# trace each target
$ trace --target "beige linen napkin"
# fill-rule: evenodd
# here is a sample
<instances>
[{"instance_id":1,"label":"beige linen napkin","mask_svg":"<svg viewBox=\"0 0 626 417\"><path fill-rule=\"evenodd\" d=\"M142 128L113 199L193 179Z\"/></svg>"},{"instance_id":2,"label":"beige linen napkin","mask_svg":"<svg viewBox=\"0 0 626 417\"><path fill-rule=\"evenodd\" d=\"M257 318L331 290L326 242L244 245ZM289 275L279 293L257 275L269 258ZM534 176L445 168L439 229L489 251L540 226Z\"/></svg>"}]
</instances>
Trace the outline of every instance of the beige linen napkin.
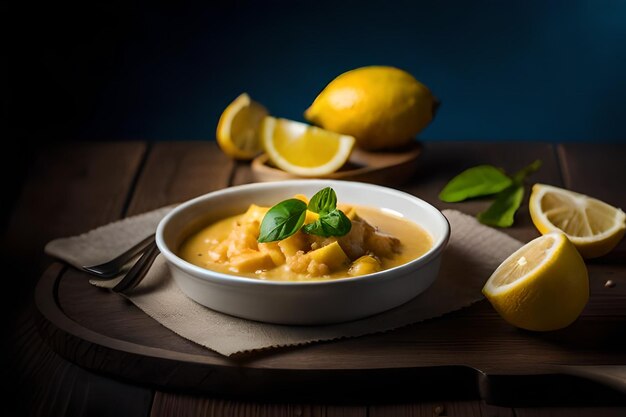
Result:
<instances>
[{"instance_id":1,"label":"beige linen napkin","mask_svg":"<svg viewBox=\"0 0 626 417\"><path fill-rule=\"evenodd\" d=\"M443 256L441 271L436 281L426 291L407 303L389 311L364 319L340 324L319 326L288 326L262 323L238 318L211 310L187 298L179 289L171 277L163 256L159 256L145 278L127 298L147 314L167 328L187 339L227 356L241 352L274 347L296 345L383 332L435 317L466 307L482 298L481 289L488 277L505 258L520 247L521 243L503 233L480 224L472 217L454 210L444 210L444 214L451 224L451 237ZM50 255L61 259L79 268L83 265L93 265L111 259L154 231L159 221L172 207L166 207L161 209L115 222L79 236L54 240L46 246L45 251ZM104 287L113 287L119 278L111 281L91 280L92 284ZM119 296L111 292L112 297Z\"/></svg>"}]
</instances>

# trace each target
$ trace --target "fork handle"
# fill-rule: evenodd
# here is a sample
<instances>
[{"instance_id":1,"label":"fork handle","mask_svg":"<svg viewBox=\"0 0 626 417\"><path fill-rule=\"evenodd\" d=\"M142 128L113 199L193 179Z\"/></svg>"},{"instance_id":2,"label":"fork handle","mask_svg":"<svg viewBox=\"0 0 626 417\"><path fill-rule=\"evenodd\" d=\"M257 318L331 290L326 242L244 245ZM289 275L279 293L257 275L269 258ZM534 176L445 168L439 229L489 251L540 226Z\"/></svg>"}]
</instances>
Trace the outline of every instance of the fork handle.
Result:
<instances>
[{"instance_id":1,"label":"fork handle","mask_svg":"<svg viewBox=\"0 0 626 417\"><path fill-rule=\"evenodd\" d=\"M122 280L112 288L113 291L123 293L131 290L137 286L143 279L149 270L155 259L160 252L156 244L156 241L152 241L140 258L131 268Z\"/></svg>"},{"instance_id":2,"label":"fork handle","mask_svg":"<svg viewBox=\"0 0 626 417\"><path fill-rule=\"evenodd\" d=\"M147 249L151 242L154 242L155 234L152 234L147 237L126 251L115 258L103 264L90 266L83 266L83 270L97 276L104 278L110 278L116 276L124 265L129 261Z\"/></svg>"},{"instance_id":3,"label":"fork handle","mask_svg":"<svg viewBox=\"0 0 626 417\"><path fill-rule=\"evenodd\" d=\"M137 255L142 252L148 249L149 245L155 241L155 234L153 233L141 241L126 252L117 257L115 260L121 263L125 263L129 261Z\"/></svg>"}]
</instances>

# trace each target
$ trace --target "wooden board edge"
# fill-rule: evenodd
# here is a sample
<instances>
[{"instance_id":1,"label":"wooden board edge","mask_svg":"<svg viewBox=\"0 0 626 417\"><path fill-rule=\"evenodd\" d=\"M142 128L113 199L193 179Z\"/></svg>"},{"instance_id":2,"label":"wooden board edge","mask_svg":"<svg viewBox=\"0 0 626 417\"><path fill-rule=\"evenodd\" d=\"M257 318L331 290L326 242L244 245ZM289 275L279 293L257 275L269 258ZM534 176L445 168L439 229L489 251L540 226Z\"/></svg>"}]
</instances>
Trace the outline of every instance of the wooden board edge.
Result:
<instances>
[{"instance_id":1,"label":"wooden board edge","mask_svg":"<svg viewBox=\"0 0 626 417\"><path fill-rule=\"evenodd\" d=\"M362 371L377 374L377 379L395 382L397 395L414 395L415 381L421 378L425 381L424 392L433 393L432 387L446 388L450 391L450 380L455 380L460 394L472 393L473 399L477 396L476 370L462 366L434 367L406 369L340 370L244 368L235 362L231 365L218 364L203 356L176 352L141 345L104 336L84 327L67 317L58 304L54 295L66 266L60 263L53 263L40 278L35 290L35 302L37 313L37 327L44 341L57 353L68 360L86 369L124 380L166 389L181 389L221 395L227 397L266 400L271 397L284 402L286 392L291 392L295 400L317 400L330 397L333 401L347 401L362 398ZM309 387L322 385L327 380L334 381L332 387L351 387L347 389L324 392L304 388L301 384L305 380ZM443 375L438 384L434 379L437 375ZM132 369L141 369L141 376Z\"/></svg>"},{"instance_id":2,"label":"wooden board edge","mask_svg":"<svg viewBox=\"0 0 626 417\"><path fill-rule=\"evenodd\" d=\"M57 262L52 264L44 273L37 284L35 291L35 304L42 317L58 329L69 335L79 337L85 341L100 345L111 350L122 351L129 353L169 360L178 360L180 356L174 357L170 351L158 348L148 347L102 335L80 325L66 316L57 302L56 293L57 283L66 267L62 264ZM205 357L198 355L179 353L185 360L192 363L217 365L206 361Z\"/></svg>"},{"instance_id":3,"label":"wooden board edge","mask_svg":"<svg viewBox=\"0 0 626 417\"><path fill-rule=\"evenodd\" d=\"M350 370L246 368L235 362L231 365L219 364L206 357L139 345L131 342L110 338L83 327L66 316L56 301L55 294L59 280L67 267L60 263L54 263L45 272L38 283L35 292L35 303L38 314L37 327L44 340L60 355L86 369L124 380L166 390L179 390L216 395L228 398L254 400L275 400L283 402L287 396L294 401L330 401L344 403L357 403L365 398L384 398L384 401L429 398L445 393L447 398L482 399L492 404L511 402L510 390L515 390L519 380L524 385L549 388L555 379L569 387L580 378L563 374L519 375L490 375L469 366L442 366L411 368L390 368ZM363 372L370 374L368 380L386 381L384 390L378 385L364 384ZM536 402L546 400L538 397L530 399ZM583 379L583 386L588 386L590 381ZM509 387L509 392L501 387Z\"/></svg>"}]
</instances>

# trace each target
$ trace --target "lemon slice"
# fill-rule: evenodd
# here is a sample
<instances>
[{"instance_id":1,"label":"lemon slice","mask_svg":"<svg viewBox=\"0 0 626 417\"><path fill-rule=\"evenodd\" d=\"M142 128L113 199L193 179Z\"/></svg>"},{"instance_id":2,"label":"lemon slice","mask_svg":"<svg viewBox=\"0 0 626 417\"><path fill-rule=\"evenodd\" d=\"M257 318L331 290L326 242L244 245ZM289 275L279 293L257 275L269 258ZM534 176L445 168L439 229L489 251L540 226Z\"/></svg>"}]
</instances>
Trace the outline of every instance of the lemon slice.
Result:
<instances>
[{"instance_id":1,"label":"lemon slice","mask_svg":"<svg viewBox=\"0 0 626 417\"><path fill-rule=\"evenodd\" d=\"M236 159L248 160L253 158L262 151L262 146L258 136L258 130L264 117L268 115L268 111L260 104L254 101L245 92L234 100L223 112L219 120L216 133L217 137L217 142L221 149L229 156Z\"/></svg>"},{"instance_id":2,"label":"lemon slice","mask_svg":"<svg viewBox=\"0 0 626 417\"><path fill-rule=\"evenodd\" d=\"M617 245L624 235L626 228L626 216L623 211L599 200L577 193L557 187L541 184L534 184L529 203L529 209L532 220L537 229L543 234L555 231L563 231L579 251L584 258L591 258L601 256L609 252Z\"/></svg>"},{"instance_id":3,"label":"lemon slice","mask_svg":"<svg viewBox=\"0 0 626 417\"><path fill-rule=\"evenodd\" d=\"M310 177L327 175L336 171L344 165L348 159L355 144L354 137L332 132L303 123L284 119L269 117L264 118L260 136L264 147L271 161L279 168L293 174Z\"/></svg>"},{"instance_id":4,"label":"lemon slice","mask_svg":"<svg viewBox=\"0 0 626 417\"><path fill-rule=\"evenodd\" d=\"M533 240L515 252L498 267L483 287L483 293L501 316L509 323L521 328L538 331L556 330L568 326L580 315L589 298L588 273L582 257L565 235L559 232L554 232L542 236Z\"/></svg>"}]
</instances>

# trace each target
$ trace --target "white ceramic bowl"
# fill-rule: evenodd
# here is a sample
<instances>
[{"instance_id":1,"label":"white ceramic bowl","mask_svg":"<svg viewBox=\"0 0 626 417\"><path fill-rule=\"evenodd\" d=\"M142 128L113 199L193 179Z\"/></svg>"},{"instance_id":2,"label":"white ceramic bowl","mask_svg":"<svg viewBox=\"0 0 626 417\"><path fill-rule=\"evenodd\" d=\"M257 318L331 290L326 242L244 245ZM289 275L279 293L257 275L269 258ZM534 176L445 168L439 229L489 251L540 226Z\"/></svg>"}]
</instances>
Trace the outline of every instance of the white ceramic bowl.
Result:
<instances>
[{"instance_id":1,"label":"white ceramic bowl","mask_svg":"<svg viewBox=\"0 0 626 417\"><path fill-rule=\"evenodd\" d=\"M188 297L209 308L235 316L264 322L306 325L335 323L358 319L388 310L409 301L430 286L437 277L442 252L448 240L450 231L448 222L441 212L426 202L409 194L385 187L355 182L323 180L296 180L290 181L259 183L233 187L207 194L184 203L172 210L159 224L156 234L157 245L167 261L177 285ZM366 276L326 281L298 282L282 282L242 277L215 272L193 265L180 258L176 253L181 243L190 233L211 222L245 211L251 203L269 206L299 193L310 196L328 185L335 190L341 203L378 207L392 210L423 227L433 238L433 247L421 257L403 265Z\"/></svg>"}]
</instances>

